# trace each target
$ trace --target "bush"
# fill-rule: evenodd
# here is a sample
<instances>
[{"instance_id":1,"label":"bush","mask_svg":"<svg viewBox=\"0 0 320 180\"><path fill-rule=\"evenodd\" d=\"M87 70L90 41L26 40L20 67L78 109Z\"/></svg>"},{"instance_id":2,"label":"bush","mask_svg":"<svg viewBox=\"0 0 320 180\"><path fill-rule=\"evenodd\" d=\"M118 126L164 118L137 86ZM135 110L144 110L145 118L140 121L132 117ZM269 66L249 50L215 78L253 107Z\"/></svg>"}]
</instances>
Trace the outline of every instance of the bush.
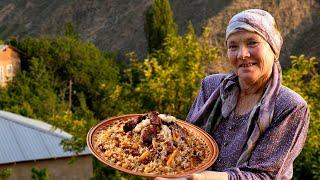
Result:
<instances>
[{"instance_id":1,"label":"bush","mask_svg":"<svg viewBox=\"0 0 320 180\"><path fill-rule=\"evenodd\" d=\"M12 169L8 168L4 168L0 170L0 180L8 180L10 177L12 173Z\"/></svg>"},{"instance_id":2,"label":"bush","mask_svg":"<svg viewBox=\"0 0 320 180\"><path fill-rule=\"evenodd\" d=\"M135 58L134 54L130 54L131 62L130 67L124 70L125 74L123 81L116 91L113 93L118 105L114 108L120 111L117 113L143 112L152 110L156 110L162 113L168 113L183 119L185 118L197 93L197 91L200 85L200 80L206 75L205 70L207 61L215 61L217 57L217 52L215 48L210 48L205 44L201 43L195 35L192 25L190 25L187 34L183 36L173 35L168 35L164 43L163 48L151 54L141 63Z\"/></svg>"},{"instance_id":3,"label":"bush","mask_svg":"<svg viewBox=\"0 0 320 180\"><path fill-rule=\"evenodd\" d=\"M306 59L303 54L300 56L292 56L293 67L284 72L283 77L284 84L298 93L306 100L310 108L310 115L311 113L308 135L304 148L294 164L294 179L320 179L320 117L320 77L317 71L318 60L315 58Z\"/></svg>"}]
</instances>

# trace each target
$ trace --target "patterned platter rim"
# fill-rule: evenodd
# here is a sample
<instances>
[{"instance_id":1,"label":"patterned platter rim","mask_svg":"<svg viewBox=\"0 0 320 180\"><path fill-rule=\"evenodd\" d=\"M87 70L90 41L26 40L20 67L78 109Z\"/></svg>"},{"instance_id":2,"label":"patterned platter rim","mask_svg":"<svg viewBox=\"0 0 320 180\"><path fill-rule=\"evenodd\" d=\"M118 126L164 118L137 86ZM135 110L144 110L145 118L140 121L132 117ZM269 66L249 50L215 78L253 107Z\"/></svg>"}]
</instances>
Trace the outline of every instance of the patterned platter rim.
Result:
<instances>
[{"instance_id":1,"label":"patterned platter rim","mask_svg":"<svg viewBox=\"0 0 320 180\"><path fill-rule=\"evenodd\" d=\"M96 134L107 126L117 121L126 121L130 119L144 114L127 114L129 115L124 115L110 118L102 121L90 129L87 135L87 144L89 148L92 153L100 162L117 170L130 174L143 177L162 177L171 178L182 177L186 177L194 173L200 172L205 170L209 168L216 160L218 156L219 152L218 146L215 140L206 132L200 128L196 126L185 121L179 120L176 121L179 125L185 128L194 135L199 138L199 137L206 143L209 150L209 156L199 165L194 169L173 175L166 175L147 173L143 173L129 170L116 165L111 163L104 157L103 157L95 147L95 143L94 139Z\"/></svg>"}]
</instances>

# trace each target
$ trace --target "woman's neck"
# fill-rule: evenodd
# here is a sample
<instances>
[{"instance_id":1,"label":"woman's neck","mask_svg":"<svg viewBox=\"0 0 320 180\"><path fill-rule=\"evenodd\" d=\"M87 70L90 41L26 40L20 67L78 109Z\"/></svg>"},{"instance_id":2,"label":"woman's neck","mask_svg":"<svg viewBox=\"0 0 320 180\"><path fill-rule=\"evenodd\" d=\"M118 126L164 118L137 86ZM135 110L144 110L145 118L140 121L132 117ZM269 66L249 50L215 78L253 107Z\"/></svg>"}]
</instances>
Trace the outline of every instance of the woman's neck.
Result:
<instances>
[{"instance_id":1,"label":"woman's neck","mask_svg":"<svg viewBox=\"0 0 320 180\"><path fill-rule=\"evenodd\" d=\"M254 83L250 83L243 81L242 82L240 78L239 80L240 88L240 92L238 98L236 107L235 111L236 115L242 115L246 113L251 110L261 97L262 96L265 85L267 82L267 80L261 81L263 80L258 81Z\"/></svg>"},{"instance_id":2,"label":"woman's neck","mask_svg":"<svg viewBox=\"0 0 320 180\"><path fill-rule=\"evenodd\" d=\"M240 79L239 78L240 90L240 94L243 96L249 95L260 94L263 90L265 86L268 81L269 78L261 78L261 79L255 82L250 82L244 81Z\"/></svg>"}]
</instances>

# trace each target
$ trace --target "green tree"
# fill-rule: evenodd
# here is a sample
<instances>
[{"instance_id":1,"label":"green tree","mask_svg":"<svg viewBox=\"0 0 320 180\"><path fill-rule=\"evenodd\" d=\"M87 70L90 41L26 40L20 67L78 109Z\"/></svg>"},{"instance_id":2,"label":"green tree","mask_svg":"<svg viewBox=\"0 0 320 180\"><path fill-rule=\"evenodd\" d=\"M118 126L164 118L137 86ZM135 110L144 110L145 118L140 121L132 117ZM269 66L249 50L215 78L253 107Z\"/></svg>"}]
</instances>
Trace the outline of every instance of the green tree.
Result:
<instances>
[{"instance_id":1,"label":"green tree","mask_svg":"<svg viewBox=\"0 0 320 180\"><path fill-rule=\"evenodd\" d=\"M103 180L101 179L116 180L122 179L129 180L146 180L146 178L141 177L128 174L118 171L117 171L106 166L101 163L96 159L94 157L93 162L93 177L90 179L93 180Z\"/></svg>"},{"instance_id":2,"label":"green tree","mask_svg":"<svg viewBox=\"0 0 320 180\"><path fill-rule=\"evenodd\" d=\"M320 179L320 113L320 77L318 73L316 68L318 64L318 60L315 58L306 58L302 55L300 56L293 56L292 59L293 66L284 72L283 78L284 84L298 93L306 100L310 109L310 123L307 140L303 150L295 162L294 167L294 179Z\"/></svg>"},{"instance_id":3,"label":"green tree","mask_svg":"<svg viewBox=\"0 0 320 180\"><path fill-rule=\"evenodd\" d=\"M33 167L31 171L32 172L31 179L34 180L47 180L49 179L48 170L46 168L40 169L39 170Z\"/></svg>"},{"instance_id":4,"label":"green tree","mask_svg":"<svg viewBox=\"0 0 320 180\"><path fill-rule=\"evenodd\" d=\"M17 75L17 77L9 85L7 89L1 89L1 95L0 106L2 109L17 113L26 116L33 118L46 118L52 116L63 108L63 102L60 101L57 95L54 90L54 88L57 84L53 77L46 69L43 59L33 58L31 60L31 66L29 67L29 71L23 71Z\"/></svg>"},{"instance_id":5,"label":"green tree","mask_svg":"<svg viewBox=\"0 0 320 180\"><path fill-rule=\"evenodd\" d=\"M155 52L157 50L161 49L165 40L165 38L169 35L176 35L177 33L177 26L173 18L173 14L168 0L155 0L153 5L151 7L146 13L146 19L144 27L145 31L145 33L148 45L148 49L149 53Z\"/></svg>"},{"instance_id":6,"label":"green tree","mask_svg":"<svg viewBox=\"0 0 320 180\"><path fill-rule=\"evenodd\" d=\"M111 115L112 109L109 99L116 87L118 80L118 70L114 60L111 56L98 50L92 43L85 43L73 38L67 37L40 39L28 37L17 43L19 49L23 52L27 58L22 61L28 61L27 66L22 67L21 71L8 86L6 89L0 89L0 108L9 111L14 112L29 117L43 120L74 135L72 139L64 141L65 150L72 150L81 151L86 144L86 134L90 128L97 122L97 119L105 119Z\"/></svg>"},{"instance_id":7,"label":"green tree","mask_svg":"<svg viewBox=\"0 0 320 180\"><path fill-rule=\"evenodd\" d=\"M107 55L99 50L92 43L85 43L73 38L65 37L50 39L37 39L29 38L25 39L19 43L19 48L29 57L42 58L44 60L47 71L50 72L58 83L54 88L61 98L68 103L73 112L80 104L78 97L79 94L83 93L89 110L93 111L95 116L99 118L103 118L108 117L108 114L102 113L99 112L106 112L101 109L101 99L107 99L113 91L118 80L118 71L116 63L112 57Z\"/></svg>"},{"instance_id":8,"label":"green tree","mask_svg":"<svg viewBox=\"0 0 320 180\"><path fill-rule=\"evenodd\" d=\"M0 180L8 180L10 177L12 173L12 169L8 168L4 168L0 170Z\"/></svg>"},{"instance_id":9,"label":"green tree","mask_svg":"<svg viewBox=\"0 0 320 180\"><path fill-rule=\"evenodd\" d=\"M79 33L76 31L74 26L72 22L67 22L65 25L65 34L63 34L67 37L74 38L74 39L78 39L79 37Z\"/></svg>"},{"instance_id":10,"label":"green tree","mask_svg":"<svg viewBox=\"0 0 320 180\"><path fill-rule=\"evenodd\" d=\"M195 34L192 25L190 24L187 33L183 36L173 35L168 35L163 44L163 48L149 55L150 56L141 63L131 53L131 66L125 70L126 80L122 85L118 87L118 91L115 91L115 97L120 97L117 100L118 104L122 104L120 108L124 106L130 107L129 111L143 112L152 110L156 110L162 113L168 113L184 119L196 95L200 84L200 80L206 75L204 64L209 61L214 61L217 57L217 50L214 48L209 48L198 39Z\"/></svg>"}]
</instances>

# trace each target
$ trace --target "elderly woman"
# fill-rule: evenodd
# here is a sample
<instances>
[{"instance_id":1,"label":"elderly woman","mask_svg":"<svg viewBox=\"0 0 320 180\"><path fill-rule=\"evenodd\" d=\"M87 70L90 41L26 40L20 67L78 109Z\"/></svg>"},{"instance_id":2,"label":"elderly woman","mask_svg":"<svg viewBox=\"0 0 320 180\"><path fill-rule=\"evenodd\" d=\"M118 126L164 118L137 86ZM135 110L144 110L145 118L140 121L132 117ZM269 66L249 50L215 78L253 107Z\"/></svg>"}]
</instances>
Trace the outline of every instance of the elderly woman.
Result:
<instances>
[{"instance_id":1,"label":"elderly woman","mask_svg":"<svg viewBox=\"0 0 320 180\"><path fill-rule=\"evenodd\" d=\"M203 79L200 91L187 117L188 121L201 127L211 134L218 144L220 151L218 158L211 168L213 170L191 175L193 179L291 179L293 174L293 161L301 151L306 138L309 121L309 110L307 104L301 96L281 84L281 68L278 60L281 47L283 42L274 19L268 12L258 9L249 9L235 15L230 21L226 31L226 42L228 58L233 68L233 72L229 74L221 74L211 75Z\"/></svg>"}]
</instances>

